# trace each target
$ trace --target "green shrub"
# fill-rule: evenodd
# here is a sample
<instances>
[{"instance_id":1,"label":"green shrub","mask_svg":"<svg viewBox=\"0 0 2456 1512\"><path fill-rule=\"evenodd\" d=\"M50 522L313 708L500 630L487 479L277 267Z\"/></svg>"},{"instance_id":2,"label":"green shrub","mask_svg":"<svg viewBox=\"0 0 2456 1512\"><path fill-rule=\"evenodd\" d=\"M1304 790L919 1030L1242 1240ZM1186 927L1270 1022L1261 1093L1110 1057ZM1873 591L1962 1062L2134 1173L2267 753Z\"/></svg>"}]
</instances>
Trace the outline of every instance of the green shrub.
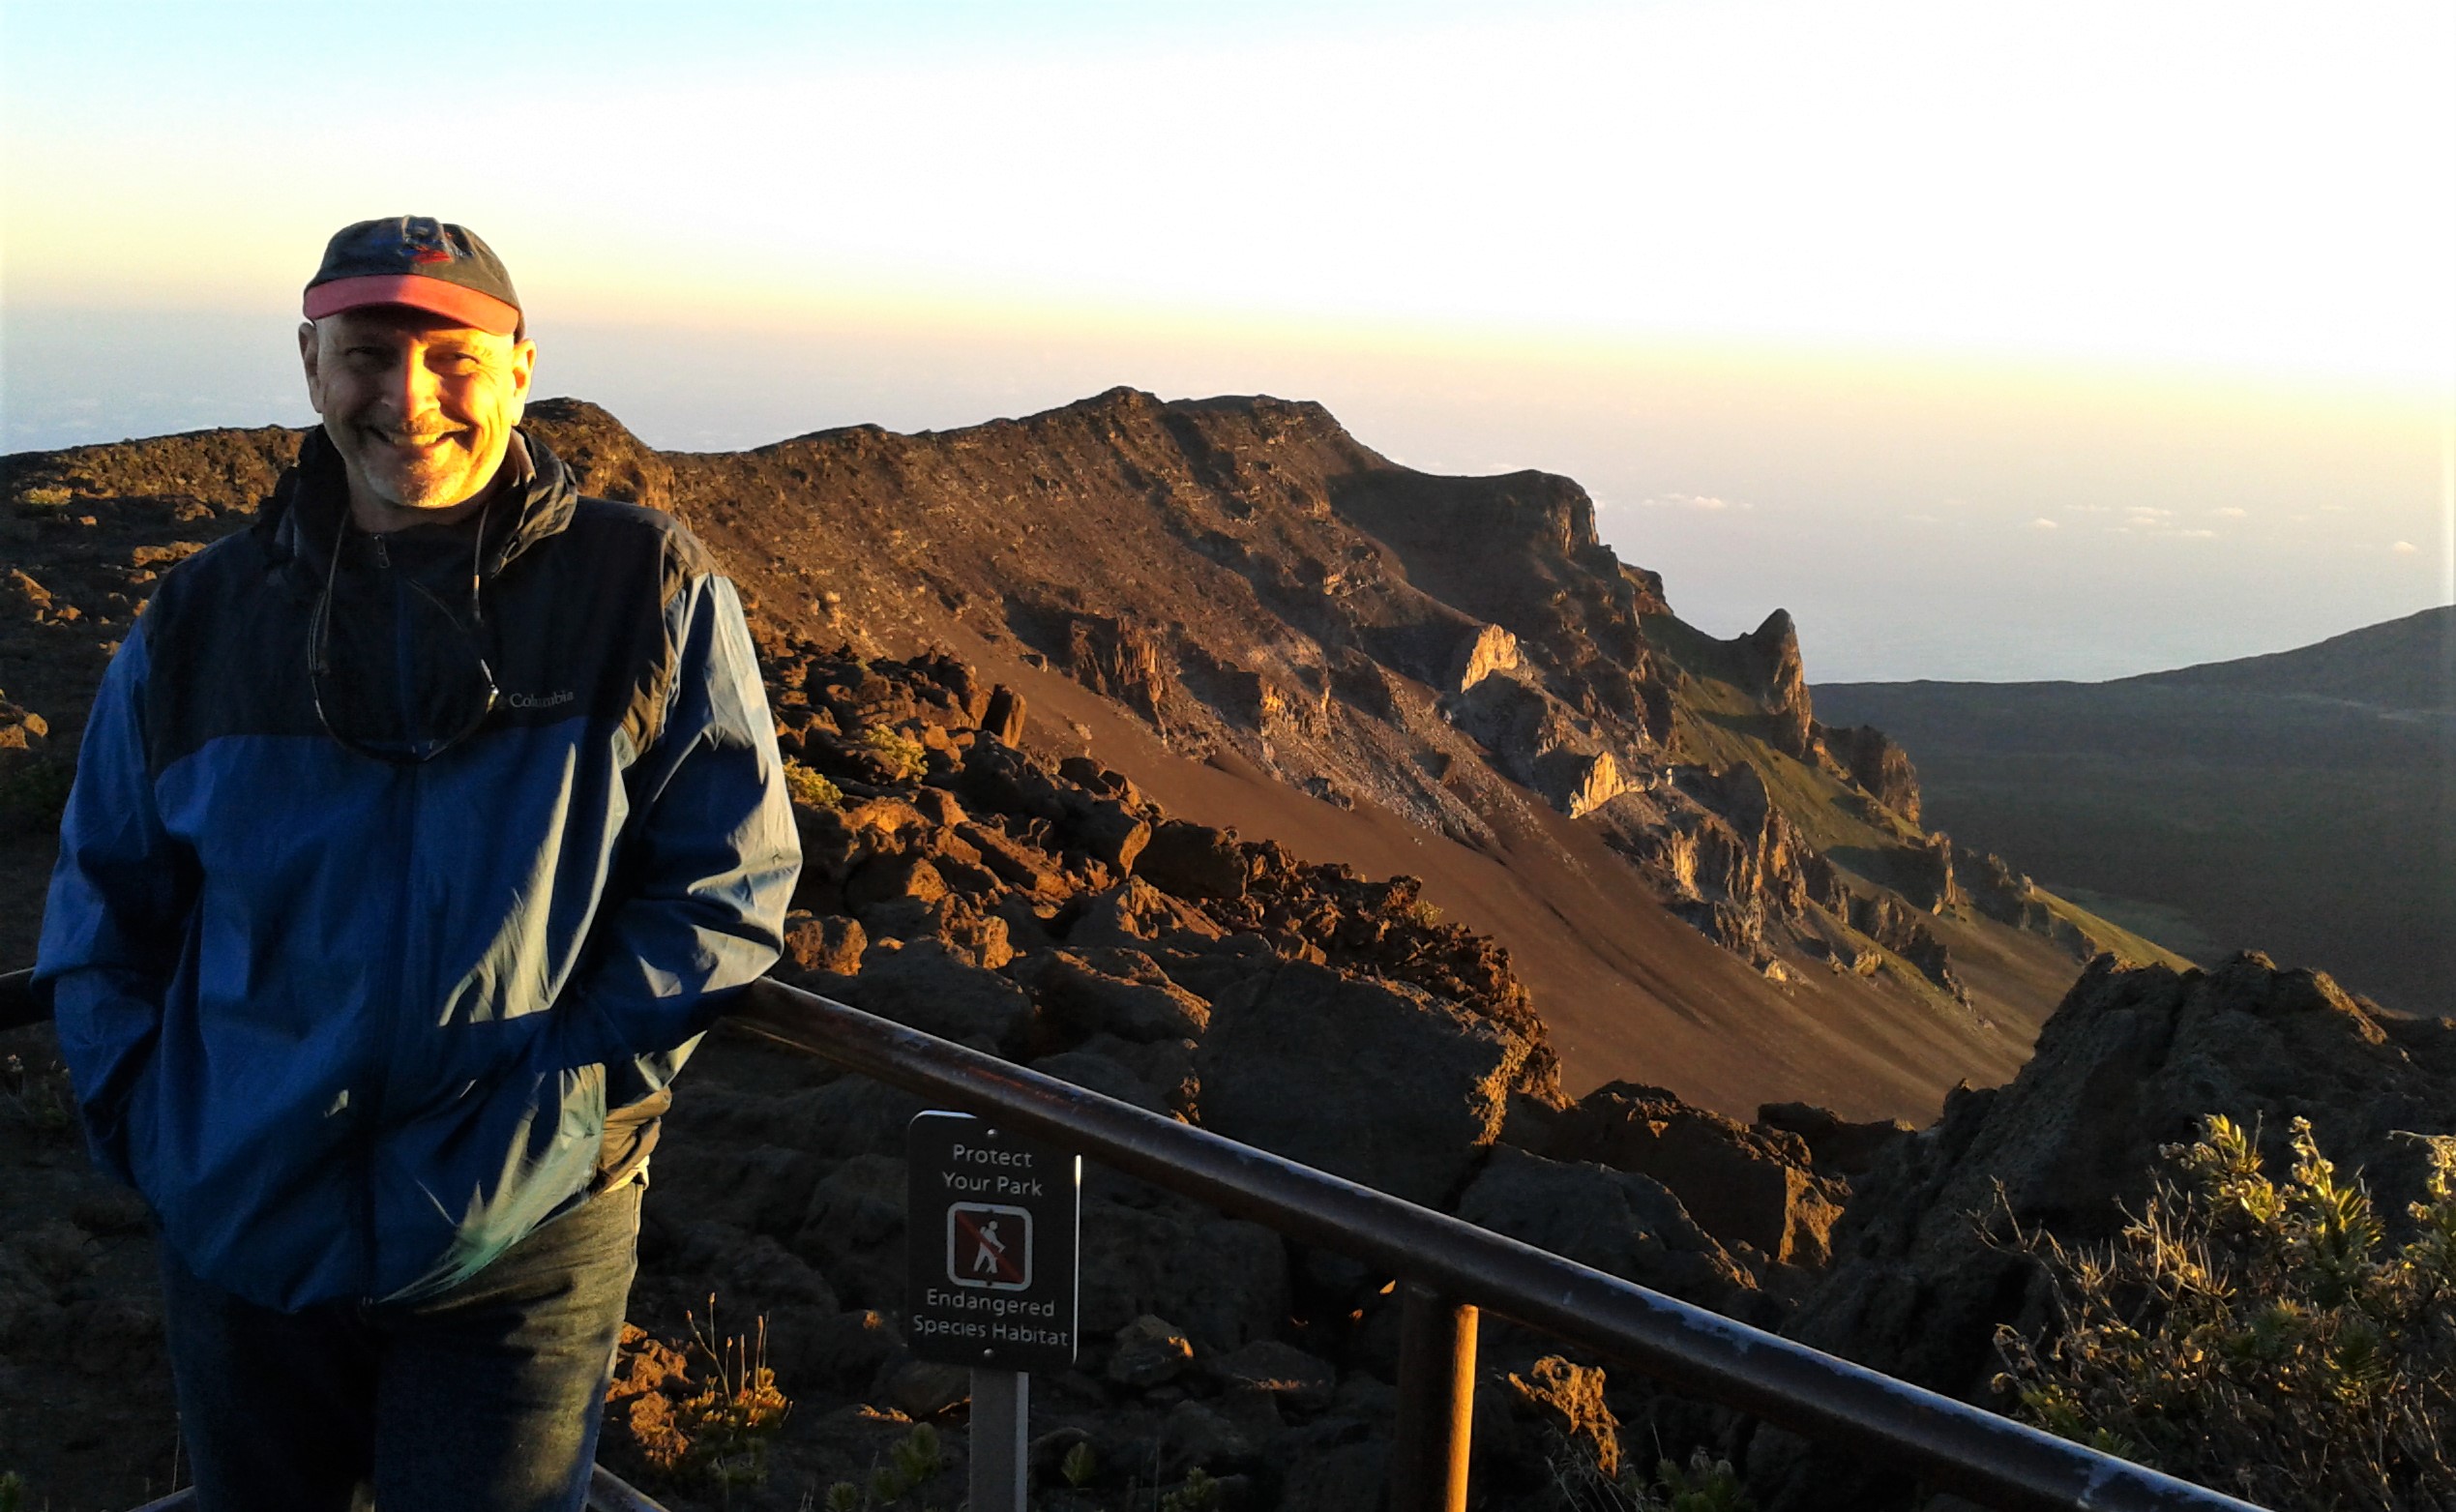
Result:
<instances>
[{"instance_id":1,"label":"green shrub","mask_svg":"<svg viewBox=\"0 0 2456 1512\"><path fill-rule=\"evenodd\" d=\"M1159 1512L1214 1512L1220 1503L1221 1494L1218 1484L1201 1467L1196 1466L1188 1470L1180 1485L1161 1496L1158 1502Z\"/></svg>"},{"instance_id":2,"label":"green shrub","mask_svg":"<svg viewBox=\"0 0 2456 1512\"><path fill-rule=\"evenodd\" d=\"M886 726L873 726L862 733L861 744L879 763L894 781L906 782L917 780L927 771L925 748L917 741Z\"/></svg>"},{"instance_id":3,"label":"green shrub","mask_svg":"<svg viewBox=\"0 0 2456 1512\"><path fill-rule=\"evenodd\" d=\"M816 809L839 809L843 806L843 795L840 787L832 780L796 760L787 758L784 764L784 775L790 800L795 806Z\"/></svg>"},{"instance_id":4,"label":"green shrub","mask_svg":"<svg viewBox=\"0 0 2456 1512\"><path fill-rule=\"evenodd\" d=\"M2423 1195L2407 1209L2417 1225L2412 1240L2393 1249L2364 1185L2340 1179L2300 1118L2292 1125L2293 1169L2282 1184L2264 1174L2252 1139L2225 1117L2207 1116L2196 1142L2161 1150L2171 1167L2138 1216L2109 1244L2068 1251L2044 1232L2014 1233L2011 1244L2043 1262L2061 1315L2060 1328L2035 1342L2007 1327L1996 1340L2005 1370L1997 1380L2025 1416L2055 1433L2272 1507L2442 1512L2456 1507L2456 1463L2448 1438L2456 1422L2456 1139L2430 1139Z\"/></svg>"},{"instance_id":5,"label":"green shrub","mask_svg":"<svg viewBox=\"0 0 2456 1512\"><path fill-rule=\"evenodd\" d=\"M54 486L42 486L25 489L16 500L22 508L30 512L41 513L56 512L66 507L74 498L73 492L69 488Z\"/></svg>"}]
</instances>

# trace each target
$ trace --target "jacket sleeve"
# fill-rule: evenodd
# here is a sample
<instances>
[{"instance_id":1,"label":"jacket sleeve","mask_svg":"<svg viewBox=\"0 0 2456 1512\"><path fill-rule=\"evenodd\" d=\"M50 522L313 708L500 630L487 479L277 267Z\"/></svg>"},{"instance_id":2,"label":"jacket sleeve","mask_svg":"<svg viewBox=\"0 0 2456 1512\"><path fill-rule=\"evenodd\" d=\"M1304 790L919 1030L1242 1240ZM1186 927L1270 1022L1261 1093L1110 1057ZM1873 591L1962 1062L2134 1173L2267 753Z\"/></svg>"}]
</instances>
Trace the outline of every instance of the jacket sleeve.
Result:
<instances>
[{"instance_id":1,"label":"jacket sleeve","mask_svg":"<svg viewBox=\"0 0 2456 1512\"><path fill-rule=\"evenodd\" d=\"M51 878L39 947L35 980L52 993L60 1052L72 1078L89 1142L99 1164L121 1180L133 1183L124 1116L132 1091L148 1067L161 1025L164 997L182 949L196 891L192 859L163 829L150 774L143 727L148 667L147 641L141 626L125 639L104 676L83 736L74 782L61 824L59 856Z\"/></svg>"},{"instance_id":2,"label":"jacket sleeve","mask_svg":"<svg viewBox=\"0 0 2456 1512\"><path fill-rule=\"evenodd\" d=\"M800 852L772 724L741 605L730 582L705 572L682 587L677 606L675 684L663 731L633 772L634 812L614 897L608 897L576 990L582 1011L571 1028L583 1042L574 1061L636 1062L640 1084L626 1089L641 1096L664 1085L683 1057L668 1054L712 1023L735 994L768 968L781 951L784 913L800 867Z\"/></svg>"}]
</instances>

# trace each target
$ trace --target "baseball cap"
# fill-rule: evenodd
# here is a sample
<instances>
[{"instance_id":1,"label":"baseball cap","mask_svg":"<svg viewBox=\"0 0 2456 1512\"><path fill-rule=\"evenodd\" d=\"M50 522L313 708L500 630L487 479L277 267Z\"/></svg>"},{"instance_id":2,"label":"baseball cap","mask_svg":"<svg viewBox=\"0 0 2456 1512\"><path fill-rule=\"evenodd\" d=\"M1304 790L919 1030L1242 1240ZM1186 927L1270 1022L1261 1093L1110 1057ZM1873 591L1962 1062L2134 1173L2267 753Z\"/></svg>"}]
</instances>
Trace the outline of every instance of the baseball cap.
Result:
<instances>
[{"instance_id":1,"label":"baseball cap","mask_svg":"<svg viewBox=\"0 0 2456 1512\"><path fill-rule=\"evenodd\" d=\"M303 304L305 316L312 321L352 309L384 305L409 306L442 315L472 328L506 336L518 334L523 321L519 301L502 262L480 237L461 226L429 218L404 216L361 222L345 227L331 237L318 271L306 286Z\"/></svg>"}]
</instances>

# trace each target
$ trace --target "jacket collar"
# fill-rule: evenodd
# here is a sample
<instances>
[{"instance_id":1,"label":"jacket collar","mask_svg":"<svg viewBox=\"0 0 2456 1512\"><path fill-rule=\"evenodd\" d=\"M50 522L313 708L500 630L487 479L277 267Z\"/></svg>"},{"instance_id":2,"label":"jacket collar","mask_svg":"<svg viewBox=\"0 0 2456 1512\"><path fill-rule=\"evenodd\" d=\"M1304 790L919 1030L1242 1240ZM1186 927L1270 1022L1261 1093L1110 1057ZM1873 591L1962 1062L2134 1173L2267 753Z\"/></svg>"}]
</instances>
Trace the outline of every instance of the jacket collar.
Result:
<instances>
[{"instance_id":1,"label":"jacket collar","mask_svg":"<svg viewBox=\"0 0 2456 1512\"><path fill-rule=\"evenodd\" d=\"M282 475L252 527L277 561L302 559L317 563L328 559L348 508L346 475L341 459L321 428L311 428L306 434L297 462ZM542 440L524 430L517 430L493 487L505 491L488 514L500 517L501 523L489 523L483 571L490 577L532 547L569 527L580 495L570 471ZM516 507L506 511L499 506L516 501Z\"/></svg>"}]
</instances>

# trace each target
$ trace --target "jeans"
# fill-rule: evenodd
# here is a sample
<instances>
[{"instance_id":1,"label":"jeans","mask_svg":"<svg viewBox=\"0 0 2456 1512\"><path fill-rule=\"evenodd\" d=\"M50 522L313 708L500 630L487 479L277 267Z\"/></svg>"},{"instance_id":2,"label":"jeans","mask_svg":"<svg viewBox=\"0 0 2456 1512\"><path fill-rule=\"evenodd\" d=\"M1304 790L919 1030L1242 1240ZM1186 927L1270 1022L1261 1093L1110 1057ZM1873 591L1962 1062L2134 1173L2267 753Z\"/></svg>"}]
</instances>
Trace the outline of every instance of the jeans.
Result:
<instances>
[{"instance_id":1,"label":"jeans","mask_svg":"<svg viewBox=\"0 0 2456 1512\"><path fill-rule=\"evenodd\" d=\"M195 1278L164 1248L165 1320L185 1442L193 1469L198 1512L341 1512L372 1502L384 1512L577 1512L583 1505L607 1390L634 1271L642 1184L636 1180L606 1192L527 1235L476 1276L438 1295L411 1303L326 1304L290 1314L258 1307Z\"/></svg>"}]
</instances>

